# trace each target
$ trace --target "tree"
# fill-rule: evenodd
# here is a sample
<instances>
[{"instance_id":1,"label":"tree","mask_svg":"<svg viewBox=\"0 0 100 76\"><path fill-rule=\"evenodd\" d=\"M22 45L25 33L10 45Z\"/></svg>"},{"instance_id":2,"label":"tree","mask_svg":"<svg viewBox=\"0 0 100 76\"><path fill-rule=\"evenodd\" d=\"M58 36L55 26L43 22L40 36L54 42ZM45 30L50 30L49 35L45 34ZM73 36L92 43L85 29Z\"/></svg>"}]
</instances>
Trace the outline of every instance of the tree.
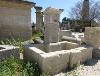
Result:
<instances>
[{"instance_id":1,"label":"tree","mask_svg":"<svg viewBox=\"0 0 100 76\"><path fill-rule=\"evenodd\" d=\"M95 2L91 0L90 1L89 5L90 4L89 16L90 20L97 21L99 21L100 19L100 1L95 1ZM82 19L82 8L83 2L82 1L80 2L81 1L77 2L75 6L71 9L70 15L72 19Z\"/></svg>"}]
</instances>

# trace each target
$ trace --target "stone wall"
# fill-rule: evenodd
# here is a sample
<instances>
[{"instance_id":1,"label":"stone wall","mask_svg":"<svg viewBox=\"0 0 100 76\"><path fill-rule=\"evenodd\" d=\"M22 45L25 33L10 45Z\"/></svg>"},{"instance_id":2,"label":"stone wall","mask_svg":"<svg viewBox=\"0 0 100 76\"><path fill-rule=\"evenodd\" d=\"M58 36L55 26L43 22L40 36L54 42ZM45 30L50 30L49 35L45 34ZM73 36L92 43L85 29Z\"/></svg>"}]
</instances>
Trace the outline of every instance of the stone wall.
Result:
<instances>
[{"instance_id":1,"label":"stone wall","mask_svg":"<svg viewBox=\"0 0 100 76\"><path fill-rule=\"evenodd\" d=\"M4 1L0 1L0 39L4 39L11 38L12 35L14 38L19 38L20 37L24 39L25 40L30 39L32 34L31 19L31 6L28 5L9 2Z\"/></svg>"},{"instance_id":2,"label":"stone wall","mask_svg":"<svg viewBox=\"0 0 100 76\"><path fill-rule=\"evenodd\" d=\"M100 27L87 27L86 26L84 35L86 44L91 45L94 47L98 48L99 46L100 48Z\"/></svg>"},{"instance_id":3,"label":"stone wall","mask_svg":"<svg viewBox=\"0 0 100 76\"><path fill-rule=\"evenodd\" d=\"M93 51L93 57L99 57L100 59L100 27L86 27L85 30L86 28L85 32L84 37L85 35L85 43L92 46L94 48Z\"/></svg>"}]
</instances>

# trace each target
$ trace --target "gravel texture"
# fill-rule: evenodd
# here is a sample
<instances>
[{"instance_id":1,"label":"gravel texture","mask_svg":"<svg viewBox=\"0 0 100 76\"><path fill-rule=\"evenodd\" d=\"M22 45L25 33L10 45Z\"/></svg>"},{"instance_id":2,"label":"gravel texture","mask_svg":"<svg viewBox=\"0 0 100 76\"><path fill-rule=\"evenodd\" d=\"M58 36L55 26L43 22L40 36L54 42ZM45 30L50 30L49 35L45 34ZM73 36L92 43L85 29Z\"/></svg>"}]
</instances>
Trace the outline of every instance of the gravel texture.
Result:
<instances>
[{"instance_id":1,"label":"gravel texture","mask_svg":"<svg viewBox=\"0 0 100 76\"><path fill-rule=\"evenodd\" d=\"M81 65L74 70L72 70L66 73L61 73L53 76L100 76L100 59L96 58L94 59L89 60L83 65Z\"/></svg>"}]
</instances>

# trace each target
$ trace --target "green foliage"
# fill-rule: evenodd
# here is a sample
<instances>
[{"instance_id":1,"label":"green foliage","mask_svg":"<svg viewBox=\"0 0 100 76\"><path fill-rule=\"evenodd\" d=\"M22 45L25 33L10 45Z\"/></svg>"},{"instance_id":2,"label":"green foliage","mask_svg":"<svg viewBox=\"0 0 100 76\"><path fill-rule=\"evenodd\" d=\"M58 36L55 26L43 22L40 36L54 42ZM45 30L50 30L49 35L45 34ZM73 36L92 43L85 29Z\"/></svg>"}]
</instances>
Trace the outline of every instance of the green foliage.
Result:
<instances>
[{"instance_id":1,"label":"green foliage","mask_svg":"<svg viewBox=\"0 0 100 76\"><path fill-rule=\"evenodd\" d=\"M48 73L44 73L41 75L41 73L38 67L38 64L37 63L25 62L21 60L17 59L13 57L12 57L10 58L9 58L5 60L0 62L0 76L50 76Z\"/></svg>"},{"instance_id":2,"label":"green foliage","mask_svg":"<svg viewBox=\"0 0 100 76\"><path fill-rule=\"evenodd\" d=\"M41 37L39 38L43 37L43 33L41 32L35 32L32 37L32 40L34 40L38 37Z\"/></svg>"},{"instance_id":3,"label":"green foliage","mask_svg":"<svg viewBox=\"0 0 100 76\"><path fill-rule=\"evenodd\" d=\"M40 75L41 76L50 76L49 73L42 73L44 74Z\"/></svg>"}]
</instances>

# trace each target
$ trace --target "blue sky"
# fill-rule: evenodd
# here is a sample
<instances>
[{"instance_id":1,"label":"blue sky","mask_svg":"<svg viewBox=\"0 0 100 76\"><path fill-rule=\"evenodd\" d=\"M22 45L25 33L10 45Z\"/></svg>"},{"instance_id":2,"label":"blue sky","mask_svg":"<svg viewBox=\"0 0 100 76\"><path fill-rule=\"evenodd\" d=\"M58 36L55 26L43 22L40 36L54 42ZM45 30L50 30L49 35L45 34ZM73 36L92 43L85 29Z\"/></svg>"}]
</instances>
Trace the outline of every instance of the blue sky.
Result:
<instances>
[{"instance_id":1,"label":"blue sky","mask_svg":"<svg viewBox=\"0 0 100 76\"><path fill-rule=\"evenodd\" d=\"M71 8L74 7L75 3L79 2L77 1L83 1L81 0L30 0L28 1L32 1L36 3L36 5L44 7L43 8L43 10L48 7L50 6L53 7L57 8L64 9L64 11L61 15L60 20L64 17L69 17L69 13ZM35 15L35 9L33 7L32 12L32 23L34 21L35 23L35 18L36 20Z\"/></svg>"}]
</instances>

